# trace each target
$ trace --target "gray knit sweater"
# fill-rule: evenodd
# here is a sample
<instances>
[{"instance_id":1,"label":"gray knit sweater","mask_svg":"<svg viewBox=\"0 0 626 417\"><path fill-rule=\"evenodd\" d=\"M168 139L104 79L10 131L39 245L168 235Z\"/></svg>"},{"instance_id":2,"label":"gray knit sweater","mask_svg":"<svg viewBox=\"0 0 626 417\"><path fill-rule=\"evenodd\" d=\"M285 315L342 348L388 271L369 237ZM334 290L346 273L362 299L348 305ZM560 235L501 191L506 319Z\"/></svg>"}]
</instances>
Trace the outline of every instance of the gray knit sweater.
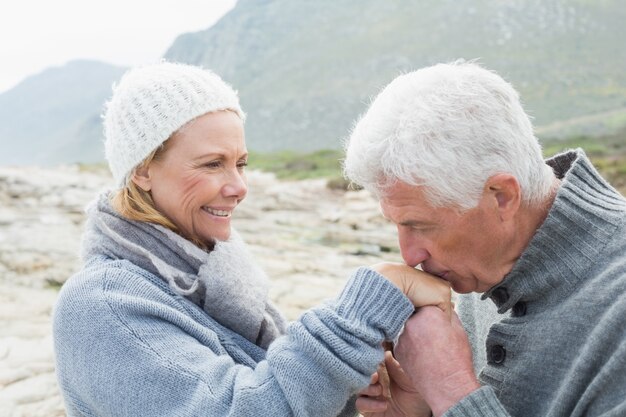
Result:
<instances>
[{"instance_id":1,"label":"gray knit sweater","mask_svg":"<svg viewBox=\"0 0 626 417\"><path fill-rule=\"evenodd\" d=\"M459 296L457 309L469 335L473 350L475 367L483 386L446 412L445 417L469 416L626 416L626 200L601 178L582 151L578 150L559 155L547 162L563 181L547 218L511 271L499 285L482 295L472 294Z\"/></svg>"}]
</instances>

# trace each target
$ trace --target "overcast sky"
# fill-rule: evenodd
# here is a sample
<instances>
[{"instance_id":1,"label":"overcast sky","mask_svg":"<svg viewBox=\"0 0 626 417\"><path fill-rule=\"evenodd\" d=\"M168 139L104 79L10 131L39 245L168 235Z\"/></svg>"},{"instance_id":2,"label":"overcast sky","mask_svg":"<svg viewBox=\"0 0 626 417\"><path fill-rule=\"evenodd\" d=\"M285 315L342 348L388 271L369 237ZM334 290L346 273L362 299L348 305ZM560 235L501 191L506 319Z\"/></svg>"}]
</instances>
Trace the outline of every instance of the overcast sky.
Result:
<instances>
[{"instance_id":1,"label":"overcast sky","mask_svg":"<svg viewBox=\"0 0 626 417\"><path fill-rule=\"evenodd\" d=\"M208 28L233 7L237 0L97 0L7 0L3 5L0 15L0 93L10 89L26 77L40 72L49 66L58 66L75 59L93 59L123 66L129 66L152 62L161 57L179 34Z\"/></svg>"}]
</instances>

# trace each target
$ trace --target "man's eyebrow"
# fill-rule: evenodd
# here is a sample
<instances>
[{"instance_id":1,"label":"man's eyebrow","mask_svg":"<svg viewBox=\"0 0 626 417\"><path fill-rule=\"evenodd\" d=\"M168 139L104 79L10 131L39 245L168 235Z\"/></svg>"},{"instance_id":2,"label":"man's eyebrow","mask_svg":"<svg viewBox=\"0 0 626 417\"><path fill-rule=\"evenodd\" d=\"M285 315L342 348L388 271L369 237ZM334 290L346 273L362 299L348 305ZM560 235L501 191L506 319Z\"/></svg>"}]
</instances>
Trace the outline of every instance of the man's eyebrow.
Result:
<instances>
[{"instance_id":1,"label":"man's eyebrow","mask_svg":"<svg viewBox=\"0 0 626 417\"><path fill-rule=\"evenodd\" d=\"M432 223L430 222L418 220L413 220L409 219L398 223L398 225L407 227L424 226L431 225ZM394 223L393 222L393 220L387 217L382 208L379 208L379 209L382 216L386 221Z\"/></svg>"},{"instance_id":2,"label":"man's eyebrow","mask_svg":"<svg viewBox=\"0 0 626 417\"><path fill-rule=\"evenodd\" d=\"M427 226L432 224L431 222L416 220L406 220L399 223L398 224L402 226L412 227L419 226Z\"/></svg>"}]
</instances>

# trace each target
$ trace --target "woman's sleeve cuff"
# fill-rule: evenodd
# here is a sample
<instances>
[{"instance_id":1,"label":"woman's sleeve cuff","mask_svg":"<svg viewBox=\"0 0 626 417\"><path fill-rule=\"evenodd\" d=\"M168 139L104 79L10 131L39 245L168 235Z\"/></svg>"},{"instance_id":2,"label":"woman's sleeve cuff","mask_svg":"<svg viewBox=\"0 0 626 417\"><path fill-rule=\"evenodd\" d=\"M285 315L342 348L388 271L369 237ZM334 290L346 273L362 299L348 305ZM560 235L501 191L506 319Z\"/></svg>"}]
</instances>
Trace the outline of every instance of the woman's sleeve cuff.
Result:
<instances>
[{"instance_id":1,"label":"woman's sleeve cuff","mask_svg":"<svg viewBox=\"0 0 626 417\"><path fill-rule=\"evenodd\" d=\"M341 293L336 300L337 313L348 319L359 318L380 329L385 336L386 340L392 340L396 338L402 329L406 321L414 311L414 307L408 298L403 294L401 290L377 272L367 267L360 267L352 276Z\"/></svg>"}]
</instances>

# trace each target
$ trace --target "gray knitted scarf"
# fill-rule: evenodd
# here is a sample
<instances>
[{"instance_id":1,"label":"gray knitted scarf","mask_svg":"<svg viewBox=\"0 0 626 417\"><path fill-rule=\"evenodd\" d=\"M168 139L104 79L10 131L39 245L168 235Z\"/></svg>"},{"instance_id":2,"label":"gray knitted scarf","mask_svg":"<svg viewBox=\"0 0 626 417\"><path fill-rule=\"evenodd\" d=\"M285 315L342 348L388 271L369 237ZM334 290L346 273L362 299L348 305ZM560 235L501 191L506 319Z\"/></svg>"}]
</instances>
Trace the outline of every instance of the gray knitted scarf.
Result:
<instances>
[{"instance_id":1,"label":"gray knitted scarf","mask_svg":"<svg viewBox=\"0 0 626 417\"><path fill-rule=\"evenodd\" d=\"M214 249L208 252L168 229L151 223L128 220L117 213L110 205L108 193L102 193L87 209L87 220L81 255L84 261L96 255L103 255L115 259L124 259L164 279L175 293L185 296L199 306L215 320L259 346L267 348L274 339L285 331L286 323L284 318L268 299L269 282L264 272L253 261L244 243L235 230L228 241L216 243Z\"/></svg>"}]
</instances>

